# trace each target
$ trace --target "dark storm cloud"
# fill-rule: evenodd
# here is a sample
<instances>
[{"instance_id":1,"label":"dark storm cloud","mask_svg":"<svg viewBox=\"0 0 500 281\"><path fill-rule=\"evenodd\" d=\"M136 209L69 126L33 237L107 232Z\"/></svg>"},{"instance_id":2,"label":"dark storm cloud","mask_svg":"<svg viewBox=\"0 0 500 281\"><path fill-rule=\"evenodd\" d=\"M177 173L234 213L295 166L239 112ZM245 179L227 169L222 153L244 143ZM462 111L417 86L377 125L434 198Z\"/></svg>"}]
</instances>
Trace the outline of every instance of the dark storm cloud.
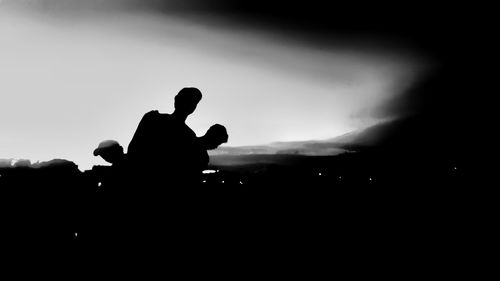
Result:
<instances>
[{"instance_id":1,"label":"dark storm cloud","mask_svg":"<svg viewBox=\"0 0 500 281\"><path fill-rule=\"evenodd\" d=\"M63 9L80 11L82 12L87 9L92 10L106 10L110 11L117 10L125 10L146 9L162 11L175 10L180 10L184 9L193 11L198 10L211 10L219 8L224 8L226 5L226 1L212 0L213 1L193 0L84 0L86 1L78 0L3 0L0 4L5 5L43 9Z\"/></svg>"},{"instance_id":2,"label":"dark storm cloud","mask_svg":"<svg viewBox=\"0 0 500 281\"><path fill-rule=\"evenodd\" d=\"M353 1L334 1L312 0L307 1L285 0L266 1L262 0L244 1L214 0L208 1L198 0L50 0L3 0L1 4L8 4L34 7L47 10L62 9L77 11L93 10L104 11L114 11L119 10L138 11L147 10L165 13L174 12L185 12L186 16L200 12L211 15L218 19L228 23L250 25L255 28L262 27L274 27L287 30L303 36L322 36L326 34L335 34L339 36L354 37L364 34L368 36L385 36L397 38L398 40L411 41L425 45L423 41L430 39L443 41L443 34L452 35L463 27L463 20L477 9L471 5L467 6L439 4L434 1L418 1L401 3L400 1L376 1L376 3L361 3Z\"/></svg>"},{"instance_id":3,"label":"dark storm cloud","mask_svg":"<svg viewBox=\"0 0 500 281\"><path fill-rule=\"evenodd\" d=\"M484 94L485 83L484 74L489 72L483 62L488 62L489 52L479 43L484 41L484 34L488 28L482 23L482 18L488 18L487 13L478 13L478 6L465 6L441 4L429 5L422 4L421 6L408 5L407 13L392 14L388 11L380 14L382 25L388 26L386 31L377 31L377 27L371 28L366 26L369 20L361 21L357 26L357 30L368 30L376 34L389 36L395 40L408 43L430 56L435 66L433 70L420 77L400 93L389 97L374 108L357 113L352 117L359 118L365 117L386 120L390 120L371 127L358 133L344 148L353 149L363 149L369 147L376 147L394 151L401 149L412 150L416 153L429 154L433 152L449 156L465 152L468 148L468 143L472 143L470 133L477 125L473 120L477 114L473 106ZM378 14L376 8L373 14ZM374 20L370 16L366 19Z\"/></svg>"},{"instance_id":4,"label":"dark storm cloud","mask_svg":"<svg viewBox=\"0 0 500 281\"><path fill-rule=\"evenodd\" d=\"M363 48L367 51L377 51L394 52L394 47L401 45L418 53L426 53L438 65L447 67L451 63L455 62L463 49L474 43L463 40L463 16L473 13L474 7L464 7L457 5L437 4L431 1L407 2L401 4L396 1L378 1L370 4L346 1L324 1L318 0L302 1L264 0L242 1L214 0L210 1L194 0L52 0L10 1L6 0L1 4L12 4L28 6L48 12L57 11L80 13L91 11L110 13L117 11L138 12L148 12L164 14L174 14L181 18L205 25L214 25L218 28L231 30L238 29L252 30L249 34L261 32L275 34L275 38L285 42L292 40L294 44L301 43L321 49L340 48ZM429 106L444 103L432 92L444 92L436 87L444 87L441 73L432 77L424 79L403 94L397 95L374 111L366 112L373 117L382 118L413 114ZM396 52L403 52L399 48Z\"/></svg>"},{"instance_id":5,"label":"dark storm cloud","mask_svg":"<svg viewBox=\"0 0 500 281\"><path fill-rule=\"evenodd\" d=\"M474 112L470 105L471 95L478 94L476 86L472 81L476 81L473 76L459 69L453 68L440 71L426 77L405 92L384 103L370 112L372 117L389 120L378 124L353 134L349 140L340 144L341 149L358 150L377 149L385 153L397 155L401 151L409 151L414 154L427 155L434 154L435 157L453 157L467 152L471 136L470 132L478 125L473 122Z\"/></svg>"},{"instance_id":6,"label":"dark storm cloud","mask_svg":"<svg viewBox=\"0 0 500 281\"><path fill-rule=\"evenodd\" d=\"M448 91L446 87L445 77L444 73L435 73L421 78L405 91L393 96L388 100L383 101L380 105L367 112L362 112L370 117L378 119L392 119L412 116L422 114L424 110L442 110L443 103Z\"/></svg>"},{"instance_id":7,"label":"dark storm cloud","mask_svg":"<svg viewBox=\"0 0 500 281\"><path fill-rule=\"evenodd\" d=\"M430 53L441 53L442 42L451 38L461 29L463 16L471 12L471 7L450 6L443 4L438 4L433 1L404 2L396 1L376 1L376 3L361 3L353 1L324 1L320 0L302 1L291 1L277 0L272 1L256 0L252 1L217 1L203 7L219 20L229 25L244 26L255 29L273 29L288 33L289 36L304 39L312 43L325 44L334 39L359 40L359 38L378 39L384 38L389 41L415 46L420 49L424 49ZM193 1L190 5L186 5L187 10L195 10L201 7L197 1ZM165 12L169 9L168 4L164 4Z\"/></svg>"},{"instance_id":8,"label":"dark storm cloud","mask_svg":"<svg viewBox=\"0 0 500 281\"><path fill-rule=\"evenodd\" d=\"M377 3L362 3L347 1L323 1L319 0L301 1L284 1L280 0L268 1L259 0L243 1L213 0L209 1L197 0L70 0L33 0L31 1L3 1L2 4L10 4L33 7L50 12L57 11L80 13L87 11L112 12L117 11L140 12L147 11L166 14L180 14L184 19L200 20L204 24L213 24L230 29L275 30L292 38L308 42L310 44L329 45L332 41L338 44L339 39L356 41L362 38L373 40L383 38L395 44L400 43L426 50L431 53L440 51L444 33L448 40L455 30L460 30L459 24L464 12L470 12L470 8L465 9L456 5L452 7L424 1L416 3L406 2L402 5L396 1L377 1Z\"/></svg>"},{"instance_id":9,"label":"dark storm cloud","mask_svg":"<svg viewBox=\"0 0 500 281\"><path fill-rule=\"evenodd\" d=\"M448 41L453 30L449 26L456 28L456 19L461 17L461 10L452 10L447 7L423 2L414 5L410 3L399 4L395 1L379 1L375 4L313 0L309 1L265 1L261 0L243 1L214 0L210 1L196 0L72 0L35 0L33 1L4 1L18 5L30 6L49 13L65 14L69 16L91 12L107 13L120 12L148 12L168 16L175 16L182 20L194 22L207 27L214 27L221 30L244 31L251 33L265 33L273 35L278 40L290 44L301 44L320 49L342 48L349 49L353 47L364 48L368 51L408 51L439 58L443 56L442 43L444 33Z\"/></svg>"}]
</instances>

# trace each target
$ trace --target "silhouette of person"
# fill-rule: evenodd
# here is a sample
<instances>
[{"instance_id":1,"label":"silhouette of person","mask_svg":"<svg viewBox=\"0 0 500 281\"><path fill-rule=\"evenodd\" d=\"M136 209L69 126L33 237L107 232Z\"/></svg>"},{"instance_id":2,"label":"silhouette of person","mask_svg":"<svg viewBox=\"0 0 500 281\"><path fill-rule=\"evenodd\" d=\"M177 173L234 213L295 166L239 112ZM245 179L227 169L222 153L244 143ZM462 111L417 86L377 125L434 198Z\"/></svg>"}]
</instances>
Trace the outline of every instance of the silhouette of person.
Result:
<instances>
[{"instance_id":1,"label":"silhouette of person","mask_svg":"<svg viewBox=\"0 0 500 281\"><path fill-rule=\"evenodd\" d=\"M223 143L228 142L228 136L226 128L218 123L209 128L205 134L197 139L197 146L192 150L190 155L192 164L189 171L187 171L189 182L189 187L184 189L182 194L187 196L188 200L182 201L183 206L181 206L182 212L180 215L181 222L177 225L180 225L182 229L178 243L184 243L184 248L197 250L206 249L207 245L212 243L215 239L211 234L207 234L206 230L214 227L214 221L222 217L216 215L212 205L216 202L220 207L219 198L213 194L213 190L208 189L201 185L202 179L202 171L207 168L209 161L208 150L214 150ZM200 233L203 233L203 237L200 237Z\"/></svg>"},{"instance_id":2,"label":"silhouette of person","mask_svg":"<svg viewBox=\"0 0 500 281\"><path fill-rule=\"evenodd\" d=\"M226 128L222 125L216 124L210 127L204 135L198 138L198 154L194 156L193 161L196 165L196 172L198 177L200 176L202 171L207 168L209 161L209 156L207 151L216 149L222 144L228 142L228 136Z\"/></svg>"},{"instance_id":3,"label":"silhouette of person","mask_svg":"<svg viewBox=\"0 0 500 281\"><path fill-rule=\"evenodd\" d=\"M141 120L128 147L127 151L129 163L137 173L133 176L137 179L149 186L160 186L165 187L166 185L175 186L184 185L186 180L189 180L187 171L192 169L192 158L188 156L197 146L197 138L195 133L187 126L185 122L188 116L193 113L202 97L201 92L196 88L182 88L175 97L174 104L175 111L171 114L159 113L156 109L145 114Z\"/></svg>"},{"instance_id":4,"label":"silhouette of person","mask_svg":"<svg viewBox=\"0 0 500 281\"><path fill-rule=\"evenodd\" d=\"M113 165L119 165L124 161L125 157L125 155L123 151L123 147L116 141L112 140L105 140L107 141L102 141L94 151L93 154L95 156L101 156L104 160Z\"/></svg>"},{"instance_id":5,"label":"silhouette of person","mask_svg":"<svg viewBox=\"0 0 500 281\"><path fill-rule=\"evenodd\" d=\"M100 156L106 161L111 164L111 166L97 165L93 166L89 174L90 174L94 181L100 185L98 186L104 185L109 187L118 185L123 172L122 169L123 169L126 157L123 151L123 147L116 141L112 140L105 140L107 141L102 141L94 151L93 154L95 156Z\"/></svg>"},{"instance_id":6,"label":"silhouette of person","mask_svg":"<svg viewBox=\"0 0 500 281\"><path fill-rule=\"evenodd\" d=\"M99 242L110 241L111 234L116 226L116 216L112 216L111 210L117 210L117 196L119 192L123 192L125 180L123 178L126 156L123 151L123 147L116 141L112 140L107 140L99 143L98 147L93 151L93 155L102 157L107 162L112 165L94 165L91 170L84 171L84 180L87 187L85 192L82 196L85 203L81 208L83 213L87 215L82 217L82 222L84 229L81 234L82 239L90 240L94 242Z\"/></svg>"}]
</instances>

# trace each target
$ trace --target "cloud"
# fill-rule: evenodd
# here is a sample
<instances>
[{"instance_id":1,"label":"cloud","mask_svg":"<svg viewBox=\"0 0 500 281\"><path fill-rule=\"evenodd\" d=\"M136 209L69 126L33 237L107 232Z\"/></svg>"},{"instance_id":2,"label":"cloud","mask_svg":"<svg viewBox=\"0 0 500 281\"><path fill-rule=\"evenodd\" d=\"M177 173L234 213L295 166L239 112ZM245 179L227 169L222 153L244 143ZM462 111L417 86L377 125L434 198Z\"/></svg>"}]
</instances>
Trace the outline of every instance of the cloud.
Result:
<instances>
[{"instance_id":1,"label":"cloud","mask_svg":"<svg viewBox=\"0 0 500 281\"><path fill-rule=\"evenodd\" d=\"M361 151L374 149L395 155L402 150L406 153L438 156L457 155L466 152L471 134L471 121L475 114L467 103L474 92L471 89L472 76L461 73L455 69L442 69L424 78L404 92L389 99L366 114L378 119L387 120L363 130L357 131L337 139L341 148Z\"/></svg>"},{"instance_id":2,"label":"cloud","mask_svg":"<svg viewBox=\"0 0 500 281\"><path fill-rule=\"evenodd\" d=\"M32 0L4 0L0 2L1 5L19 8L32 9L47 12L77 12L102 11L109 12L129 10L132 11L142 11L146 9L163 11L174 10L183 10L187 9L196 10L211 7L215 7L219 3L225 1L210 1L211 3L206 3L209 1L195 0L110 0Z\"/></svg>"}]
</instances>

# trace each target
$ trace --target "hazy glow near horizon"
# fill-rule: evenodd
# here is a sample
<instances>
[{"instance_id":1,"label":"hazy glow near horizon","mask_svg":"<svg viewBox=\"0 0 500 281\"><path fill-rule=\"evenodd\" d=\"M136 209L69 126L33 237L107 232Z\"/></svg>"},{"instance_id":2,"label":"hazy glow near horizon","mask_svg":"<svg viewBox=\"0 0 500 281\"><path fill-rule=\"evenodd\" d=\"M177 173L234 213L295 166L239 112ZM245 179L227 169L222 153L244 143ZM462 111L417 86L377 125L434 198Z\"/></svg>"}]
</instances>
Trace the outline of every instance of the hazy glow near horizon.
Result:
<instances>
[{"instance_id":1,"label":"hazy glow near horizon","mask_svg":"<svg viewBox=\"0 0 500 281\"><path fill-rule=\"evenodd\" d=\"M400 92L418 73L418 64L407 58L353 50L322 50L282 43L269 36L210 28L173 17L145 14L134 15L125 13L110 17L95 15L72 18L48 16L31 11L4 9L0 8L0 158L25 158L33 160L49 160L55 158L63 158L76 162L81 170L104 162L93 156L92 151L101 140L115 139L126 149L142 115L153 108L167 113L173 111L173 97L184 86L199 87L204 96L195 113L188 118L188 123L199 136L214 123L224 124L228 128L230 146L261 144L271 142L331 138L370 125L377 121L369 118L361 119L354 117Z\"/></svg>"}]
</instances>

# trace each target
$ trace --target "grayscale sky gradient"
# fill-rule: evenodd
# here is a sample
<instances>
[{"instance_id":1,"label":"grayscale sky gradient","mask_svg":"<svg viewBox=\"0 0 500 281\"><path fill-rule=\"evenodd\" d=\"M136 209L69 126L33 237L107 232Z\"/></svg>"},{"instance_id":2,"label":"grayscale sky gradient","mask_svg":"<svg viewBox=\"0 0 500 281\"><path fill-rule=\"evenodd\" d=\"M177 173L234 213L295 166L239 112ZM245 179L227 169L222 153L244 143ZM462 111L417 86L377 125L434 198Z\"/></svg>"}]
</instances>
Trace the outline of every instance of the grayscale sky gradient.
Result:
<instances>
[{"instance_id":1,"label":"grayscale sky gradient","mask_svg":"<svg viewBox=\"0 0 500 281\"><path fill-rule=\"evenodd\" d=\"M228 128L230 146L262 144L277 141L309 140L330 138L380 122L369 114L373 108L378 107L410 87L429 66L422 58L412 52L372 38L360 38L356 43L332 39L327 49L287 37L278 30L223 25L215 16L200 9L186 16L184 1L172 1L171 12L155 12L155 6L140 5L138 1L70 1L0 1L0 158L25 158L33 160L67 159L76 162L81 170L103 162L91 154L101 140L116 139L126 148L142 115L153 108L167 113L173 111L173 97L184 86L198 87L204 95L195 113L188 118L188 124L200 136L214 123L224 124ZM188 1L189 5L201 5L202 1Z\"/></svg>"}]
</instances>

